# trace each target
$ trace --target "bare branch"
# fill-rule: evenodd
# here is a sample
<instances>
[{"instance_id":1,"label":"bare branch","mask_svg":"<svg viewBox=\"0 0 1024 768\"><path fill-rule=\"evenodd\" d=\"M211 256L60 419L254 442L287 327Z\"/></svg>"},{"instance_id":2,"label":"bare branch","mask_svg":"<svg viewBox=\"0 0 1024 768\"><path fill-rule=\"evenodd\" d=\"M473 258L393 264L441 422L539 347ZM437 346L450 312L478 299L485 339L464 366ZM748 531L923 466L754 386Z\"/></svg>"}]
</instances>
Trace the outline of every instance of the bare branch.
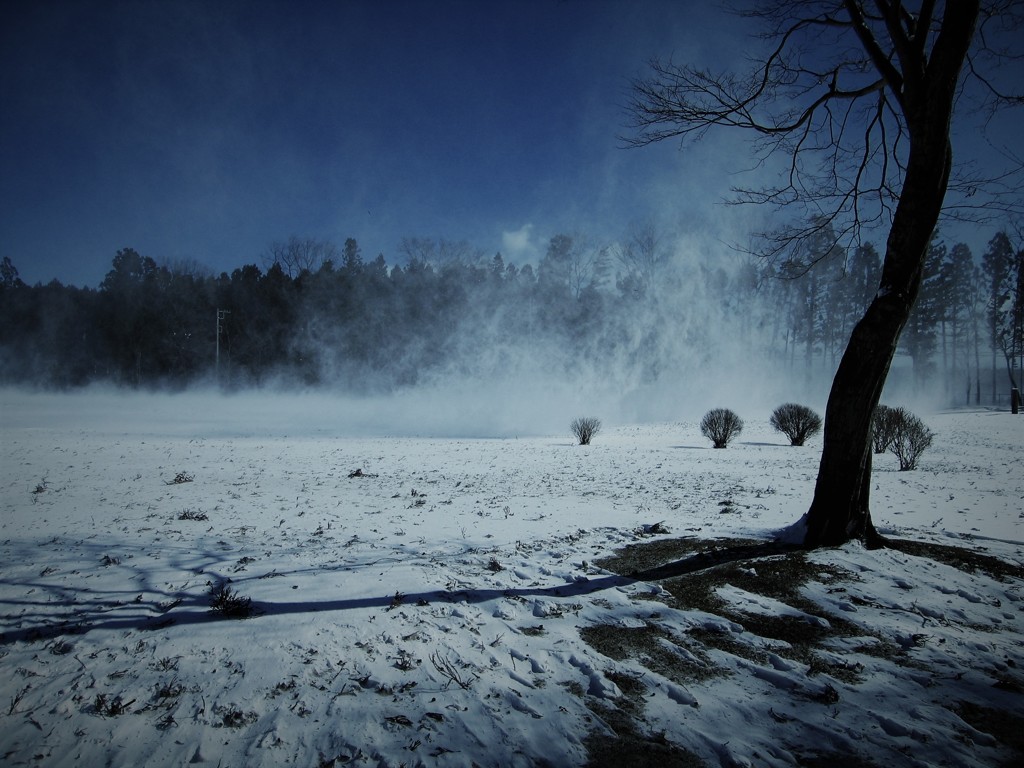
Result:
<instances>
[{"instance_id":1,"label":"bare branch","mask_svg":"<svg viewBox=\"0 0 1024 768\"><path fill-rule=\"evenodd\" d=\"M628 146L638 147L671 138L686 146L701 139L710 129L738 128L752 136L751 149L758 170L778 169L777 181L758 188L734 187L732 203L770 204L787 218L827 216L847 246L858 241L861 229L890 224L906 178L916 130L936 134L950 130L929 117L930 103L942 103L951 89L964 89L982 108L966 108L965 116L992 115L1001 107L1024 104L1024 99L991 73L1022 54L1017 35L1007 35L1024 16L1010 0L990 0L976 43L969 66L961 73L953 63L962 60L955 51L971 41L969 15L958 4L942 4L929 0L767 0L740 15L764 23L762 52L745 75L721 74L687 64L653 61L650 77L634 82L632 114L634 134L624 139ZM1007 165L953 179L946 205L959 216L979 216L985 211L1021 210L1020 194L1003 174L1024 173L1020 160L997 146ZM800 226L778 228L784 237L766 236L762 253L779 255L786 239L795 244L811 233ZM783 166L768 161L785 157Z\"/></svg>"},{"instance_id":2,"label":"bare branch","mask_svg":"<svg viewBox=\"0 0 1024 768\"><path fill-rule=\"evenodd\" d=\"M967 61L969 71L973 78L979 82L988 92L995 99L992 107L993 112L1000 105L1024 105L1024 94L1018 94L1008 93L1002 90L993 83L992 80L979 71L979 67L976 64L977 54L968 54Z\"/></svg>"},{"instance_id":3,"label":"bare branch","mask_svg":"<svg viewBox=\"0 0 1024 768\"><path fill-rule=\"evenodd\" d=\"M903 76L891 62L889 55L884 52L867 25L866 19L859 3L852 0L845 0L844 5L851 18L853 28L869 56L874 66L889 86L896 98L900 100L903 90ZM883 11L883 16L888 17L884 8L889 4L879 1L879 5Z\"/></svg>"}]
</instances>

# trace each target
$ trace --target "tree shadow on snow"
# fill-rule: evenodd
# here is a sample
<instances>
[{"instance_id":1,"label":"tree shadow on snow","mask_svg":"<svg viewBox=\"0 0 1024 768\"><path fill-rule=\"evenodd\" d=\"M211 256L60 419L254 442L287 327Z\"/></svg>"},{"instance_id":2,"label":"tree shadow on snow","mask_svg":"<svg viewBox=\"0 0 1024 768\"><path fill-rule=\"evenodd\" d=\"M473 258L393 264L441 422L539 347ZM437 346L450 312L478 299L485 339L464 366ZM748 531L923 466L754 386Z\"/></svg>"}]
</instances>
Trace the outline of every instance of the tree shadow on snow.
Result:
<instances>
[{"instance_id":1,"label":"tree shadow on snow","mask_svg":"<svg viewBox=\"0 0 1024 768\"><path fill-rule=\"evenodd\" d=\"M369 563L318 566L242 575L227 573L238 553L164 546L159 559L147 567L145 550L119 547L120 559L109 559L110 545L78 541L60 550L65 560L56 560L50 552L47 568L21 576L7 575L0 579L0 645L50 640L57 637L101 631L158 630L173 626L214 623L234 618L212 609L210 587L229 583L233 589L248 582L273 577L349 572L381 565L379 560ZM426 605L434 603L484 603L504 598L572 598L634 583L635 579L612 574L551 586L467 589L453 590L436 589L404 594L396 593L330 600L250 600L248 618L325 613L363 609L391 609L401 605ZM38 546L25 544L20 552L5 547L8 562L31 563L42 555ZM180 588L172 588L166 581L168 571L186 580ZM116 587L89 583L102 575L105 582L117 581ZM107 567L123 569L121 573L104 573Z\"/></svg>"},{"instance_id":2,"label":"tree shadow on snow","mask_svg":"<svg viewBox=\"0 0 1024 768\"><path fill-rule=\"evenodd\" d=\"M46 640L65 635L79 635L95 631L159 630L172 625L196 625L227 620L225 616L211 608L210 587L223 583L244 591L244 584L266 578L351 572L381 565L381 561L319 565L258 574L232 572L239 550L225 550L213 542L203 549L163 542L158 555L148 548L87 541L55 541L47 542L53 550L27 543L3 548L8 563L23 563L22 574L10 573L0 579L0 628L0 644ZM398 606L456 602L481 603L510 598L571 599L643 581L663 579L708 568L726 562L782 552L773 542L735 542L732 546L688 554L679 560L679 549L657 553L658 541L693 542L694 539L652 540L645 542L646 564L652 555L661 561L656 567L629 567L630 561L621 561L605 574L558 585L447 590L439 589L324 600L251 600L249 618L394 608ZM169 582L174 577L181 580L177 588ZM107 554L116 550L117 559Z\"/></svg>"},{"instance_id":3,"label":"tree shadow on snow","mask_svg":"<svg viewBox=\"0 0 1024 768\"><path fill-rule=\"evenodd\" d=\"M199 596L167 594L169 605L151 602L130 604L119 614L120 606L104 605L89 609L79 601L69 601L64 607L75 609L73 616L52 616L47 620L33 620L22 617L15 628L0 635L0 645L45 640L65 635L79 635L97 631L158 630L173 626L208 624L231 619L220 615L209 607L208 591ZM557 586L497 589L432 590L414 593L391 593L382 595L332 600L288 601L251 600L250 621L263 617L339 612L361 609L393 609L401 605L425 606L436 603L483 603L506 598L572 598L634 583L635 579L611 575ZM15 606L20 601L0 600L0 604Z\"/></svg>"},{"instance_id":4,"label":"tree shadow on snow","mask_svg":"<svg viewBox=\"0 0 1024 768\"><path fill-rule=\"evenodd\" d=\"M16 589L20 594L0 598L1 645L24 641L31 642L96 631L159 630L170 626L197 625L232 620L210 607L210 585L222 584L240 585L273 576L324 575L380 566L380 562L315 566L258 574L227 574L229 562L237 553L166 548L151 570L146 568L142 551L126 555L130 567L115 587L91 586L81 564L90 561L101 567L104 549L101 544L77 542L77 561L25 577L5 576L0 582L8 596ZM249 621L269 617L428 605L436 603L485 603L500 599L533 598L559 599L576 598L638 583L663 581L727 564L785 555L803 549L798 546L762 539L705 539L689 538L655 538L628 545L597 563L606 574L551 586L539 586L448 590L438 589L335 599L301 600L250 600ZM984 570L999 578L1024 577L1023 568L958 548L896 540L889 545L908 553L946 562L961 568ZM175 589L165 582L167 569L184 577L187 583ZM14 561L39 550L26 544L24 553L5 552ZM68 579L58 584L48 578L65 573Z\"/></svg>"}]
</instances>

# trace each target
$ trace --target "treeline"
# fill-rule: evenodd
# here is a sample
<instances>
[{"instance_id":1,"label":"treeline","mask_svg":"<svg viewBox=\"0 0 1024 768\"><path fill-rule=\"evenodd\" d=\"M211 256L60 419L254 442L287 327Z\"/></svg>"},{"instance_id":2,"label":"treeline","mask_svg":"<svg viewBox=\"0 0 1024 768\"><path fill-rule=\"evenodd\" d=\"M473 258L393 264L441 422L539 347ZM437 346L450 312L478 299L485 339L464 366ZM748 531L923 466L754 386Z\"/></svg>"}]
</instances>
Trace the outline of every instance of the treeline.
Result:
<instances>
[{"instance_id":1,"label":"treeline","mask_svg":"<svg viewBox=\"0 0 1024 768\"><path fill-rule=\"evenodd\" d=\"M627 377L633 385L679 375L686 365L716 366L726 346L810 377L833 372L853 326L879 286L880 255L870 243L843 252L827 229L784 262L733 261L728 267L673 250L668 238L647 226L610 248L578 235L555 235L537 265L506 263L501 254L486 256L465 243L409 237L400 243L401 264L388 264L383 255L367 261L353 238L339 248L330 242L296 237L269 247L263 269L253 263L216 276L194 264L163 265L128 248L118 252L98 289L51 284L26 286L7 257L0 265L0 372L4 382L69 388L102 381L132 386L184 386L205 380L236 387L279 381L368 393L415 385L442 376L511 376L531 366L556 377ZM951 404L980 399L984 380L995 399L998 366L1015 376L1022 353L1023 253L999 232L978 260L965 245L933 241L922 294L902 342L919 386L940 385Z\"/></svg>"},{"instance_id":2,"label":"treeline","mask_svg":"<svg viewBox=\"0 0 1024 768\"><path fill-rule=\"evenodd\" d=\"M1024 249L1014 248L1006 232L997 232L978 260L965 243L949 244L936 234L929 248L921 292L902 335L899 352L909 363L915 389L937 389L949 404L982 403L982 382L989 388L984 402L997 402L1000 394L1020 385L1020 373L1024 359ZM873 244L865 243L848 252L835 248L833 234L826 226L816 241L810 240L799 254L768 270L770 275L782 279L767 281L768 305L779 307L772 336L791 365L834 371L854 326L880 285L880 255Z\"/></svg>"},{"instance_id":3,"label":"treeline","mask_svg":"<svg viewBox=\"0 0 1024 768\"><path fill-rule=\"evenodd\" d=\"M9 259L4 259L0 279L0 360L4 381L64 387L107 381L130 386L181 386L213 378L226 385L243 386L271 381L338 386L354 391L377 391L418 384L435 375L510 372L526 355L539 354L568 373L597 360L607 366L621 354L632 355L635 313L629 307L640 302L642 276L624 277L621 291L609 288L611 255L607 249L587 246L583 237L553 237L539 266L506 264L499 253L487 259L464 243L408 238L402 244L403 264L388 265L382 255L365 262L357 242L351 238L339 249L329 242L297 238L269 247L269 266L246 265L215 277L196 265L162 265L130 248L119 251L98 289L24 284Z\"/></svg>"}]
</instances>

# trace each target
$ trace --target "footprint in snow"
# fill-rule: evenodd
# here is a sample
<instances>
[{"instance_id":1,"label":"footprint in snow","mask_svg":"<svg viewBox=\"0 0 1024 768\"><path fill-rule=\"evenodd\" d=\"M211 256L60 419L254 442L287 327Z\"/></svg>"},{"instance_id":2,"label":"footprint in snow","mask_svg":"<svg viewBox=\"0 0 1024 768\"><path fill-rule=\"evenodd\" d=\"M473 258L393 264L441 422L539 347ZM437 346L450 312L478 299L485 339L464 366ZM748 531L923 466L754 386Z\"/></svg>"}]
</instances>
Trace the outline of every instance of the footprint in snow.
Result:
<instances>
[{"instance_id":1,"label":"footprint in snow","mask_svg":"<svg viewBox=\"0 0 1024 768\"><path fill-rule=\"evenodd\" d=\"M598 671L589 663L573 654L569 659L569 663L589 679L588 694L600 698L620 698L622 693L618 686Z\"/></svg>"},{"instance_id":2,"label":"footprint in snow","mask_svg":"<svg viewBox=\"0 0 1024 768\"><path fill-rule=\"evenodd\" d=\"M510 649L509 653L514 661L527 662L530 666L532 674L546 674L548 670L537 660L515 649Z\"/></svg>"}]
</instances>

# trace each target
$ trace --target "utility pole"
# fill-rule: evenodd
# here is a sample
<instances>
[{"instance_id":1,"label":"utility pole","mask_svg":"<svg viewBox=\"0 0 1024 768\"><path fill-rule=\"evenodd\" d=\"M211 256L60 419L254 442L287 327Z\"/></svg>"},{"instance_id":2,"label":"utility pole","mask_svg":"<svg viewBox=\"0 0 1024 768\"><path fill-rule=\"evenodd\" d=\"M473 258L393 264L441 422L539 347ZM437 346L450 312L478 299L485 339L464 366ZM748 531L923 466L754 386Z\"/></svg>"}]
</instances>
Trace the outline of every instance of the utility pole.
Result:
<instances>
[{"instance_id":1,"label":"utility pole","mask_svg":"<svg viewBox=\"0 0 1024 768\"><path fill-rule=\"evenodd\" d=\"M227 310L217 309L216 334L216 346L215 367L216 377L219 384L220 381L220 346L221 324L222 320L231 312Z\"/></svg>"}]
</instances>

